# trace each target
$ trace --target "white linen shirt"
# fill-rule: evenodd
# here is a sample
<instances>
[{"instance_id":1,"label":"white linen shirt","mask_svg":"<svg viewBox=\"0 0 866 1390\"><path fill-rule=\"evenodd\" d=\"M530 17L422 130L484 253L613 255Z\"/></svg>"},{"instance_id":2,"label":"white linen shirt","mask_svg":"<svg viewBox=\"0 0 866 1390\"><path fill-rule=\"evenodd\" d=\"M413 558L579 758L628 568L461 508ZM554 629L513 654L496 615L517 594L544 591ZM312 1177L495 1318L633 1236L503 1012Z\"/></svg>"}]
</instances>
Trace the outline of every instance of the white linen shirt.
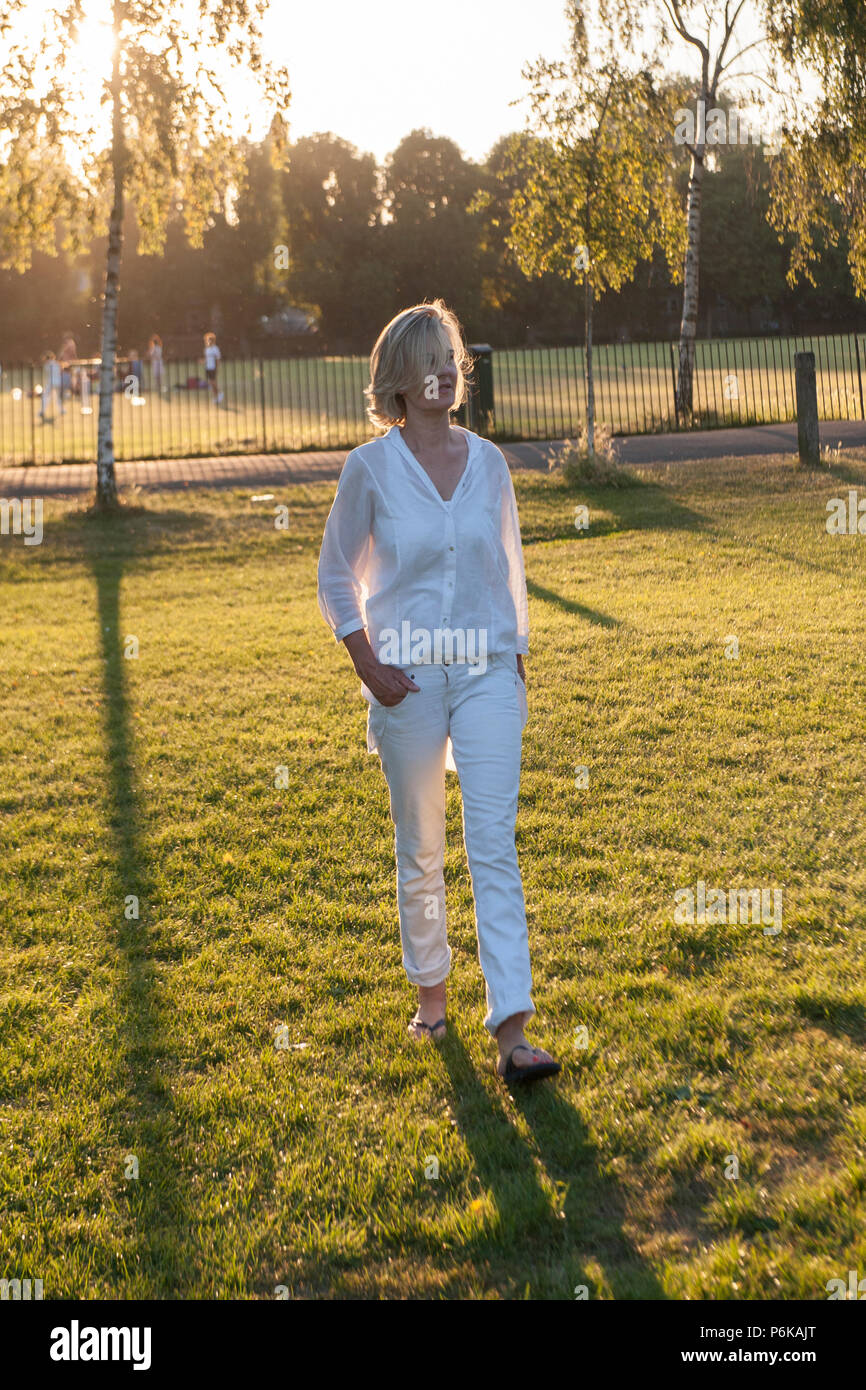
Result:
<instances>
[{"instance_id":1,"label":"white linen shirt","mask_svg":"<svg viewBox=\"0 0 866 1390\"><path fill-rule=\"evenodd\" d=\"M457 426L468 441L467 464L450 501L444 501L430 477L406 445L396 424L383 436L355 448L347 455L326 524L319 558L317 598L322 615L338 642L354 631L365 629L374 652L383 661L381 634L388 629L402 634L404 622L414 631L484 630L487 653L528 653L528 605L517 505L508 465L500 449L490 441ZM412 658L392 663L411 667Z\"/></svg>"}]
</instances>

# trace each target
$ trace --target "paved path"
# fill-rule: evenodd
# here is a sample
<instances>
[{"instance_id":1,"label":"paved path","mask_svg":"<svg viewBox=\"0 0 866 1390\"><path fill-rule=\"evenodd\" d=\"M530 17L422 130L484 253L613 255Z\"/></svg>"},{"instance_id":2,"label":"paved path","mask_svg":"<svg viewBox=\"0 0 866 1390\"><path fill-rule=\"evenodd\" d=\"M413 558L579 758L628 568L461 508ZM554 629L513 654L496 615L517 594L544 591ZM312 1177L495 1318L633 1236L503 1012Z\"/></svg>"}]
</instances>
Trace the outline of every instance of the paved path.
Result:
<instances>
[{"instance_id":1,"label":"paved path","mask_svg":"<svg viewBox=\"0 0 866 1390\"><path fill-rule=\"evenodd\" d=\"M797 424L792 423L661 435L635 436L617 440L617 451L624 464L662 464L675 461L792 453L797 453ZM820 444L835 448L841 440L843 449L866 447L866 422L860 421L820 422Z\"/></svg>"},{"instance_id":2,"label":"paved path","mask_svg":"<svg viewBox=\"0 0 866 1390\"><path fill-rule=\"evenodd\" d=\"M196 487L248 487L252 490L288 484L337 479L348 450L320 452L259 454L117 463L116 474L119 490L135 485L145 489L168 490ZM697 432L623 437L616 440L617 455L624 464L660 466L669 462L796 452L797 424L787 424ZM93 463L0 468L0 498L31 496L74 496L92 491L96 483ZM547 470L549 455L562 447L562 440L500 445L511 469ZM866 447L866 422L821 422L821 442L834 448L840 440L844 448Z\"/></svg>"}]
</instances>

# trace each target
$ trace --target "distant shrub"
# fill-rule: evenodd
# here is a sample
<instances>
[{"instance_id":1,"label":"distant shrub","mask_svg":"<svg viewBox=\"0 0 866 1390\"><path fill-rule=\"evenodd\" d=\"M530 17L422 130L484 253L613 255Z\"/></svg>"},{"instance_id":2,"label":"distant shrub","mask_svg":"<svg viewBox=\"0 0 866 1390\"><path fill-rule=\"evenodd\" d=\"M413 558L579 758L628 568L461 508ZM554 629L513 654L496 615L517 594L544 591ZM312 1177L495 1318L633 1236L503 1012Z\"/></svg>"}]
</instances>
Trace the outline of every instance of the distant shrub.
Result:
<instances>
[{"instance_id":1,"label":"distant shrub","mask_svg":"<svg viewBox=\"0 0 866 1390\"><path fill-rule=\"evenodd\" d=\"M631 485L635 479L617 466L613 437L604 425L596 425L595 431L594 450L590 453L585 425L581 429L579 437L576 441L566 439L559 454L550 458L549 471L560 475L567 484L588 484L601 486L622 487Z\"/></svg>"}]
</instances>

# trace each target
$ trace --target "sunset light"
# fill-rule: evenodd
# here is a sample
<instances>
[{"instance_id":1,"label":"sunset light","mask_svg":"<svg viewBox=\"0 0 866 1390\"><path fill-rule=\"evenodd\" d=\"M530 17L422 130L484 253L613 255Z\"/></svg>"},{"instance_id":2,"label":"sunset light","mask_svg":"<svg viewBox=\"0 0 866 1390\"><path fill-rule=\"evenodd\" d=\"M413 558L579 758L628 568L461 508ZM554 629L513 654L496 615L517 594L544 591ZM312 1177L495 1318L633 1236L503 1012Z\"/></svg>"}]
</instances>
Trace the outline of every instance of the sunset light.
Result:
<instances>
[{"instance_id":1,"label":"sunset light","mask_svg":"<svg viewBox=\"0 0 866 1390\"><path fill-rule=\"evenodd\" d=\"M149 1371L156 1386L291 1375L299 1325L387 1302L523 1305L568 1303L579 1377L662 1378L686 1364L810 1365L823 1387L862 1361L860 1327L828 1302L866 1300L866 746L866 2L834 0L480 0L449 6L375 0L0 0L0 1286L5 1360L19 1381Z\"/></svg>"}]
</instances>

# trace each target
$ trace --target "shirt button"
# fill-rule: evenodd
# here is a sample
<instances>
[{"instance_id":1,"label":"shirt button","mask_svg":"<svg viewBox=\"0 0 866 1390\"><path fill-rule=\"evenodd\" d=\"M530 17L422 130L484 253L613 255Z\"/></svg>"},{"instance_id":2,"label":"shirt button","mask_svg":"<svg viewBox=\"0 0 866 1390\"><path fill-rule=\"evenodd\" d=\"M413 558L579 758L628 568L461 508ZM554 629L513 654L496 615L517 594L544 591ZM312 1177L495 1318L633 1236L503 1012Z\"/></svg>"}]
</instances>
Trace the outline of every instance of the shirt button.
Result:
<instances>
[{"instance_id":1,"label":"shirt button","mask_svg":"<svg viewBox=\"0 0 866 1390\"><path fill-rule=\"evenodd\" d=\"M449 545L449 550L453 552L455 549L455 548L452 544L450 547Z\"/></svg>"}]
</instances>

